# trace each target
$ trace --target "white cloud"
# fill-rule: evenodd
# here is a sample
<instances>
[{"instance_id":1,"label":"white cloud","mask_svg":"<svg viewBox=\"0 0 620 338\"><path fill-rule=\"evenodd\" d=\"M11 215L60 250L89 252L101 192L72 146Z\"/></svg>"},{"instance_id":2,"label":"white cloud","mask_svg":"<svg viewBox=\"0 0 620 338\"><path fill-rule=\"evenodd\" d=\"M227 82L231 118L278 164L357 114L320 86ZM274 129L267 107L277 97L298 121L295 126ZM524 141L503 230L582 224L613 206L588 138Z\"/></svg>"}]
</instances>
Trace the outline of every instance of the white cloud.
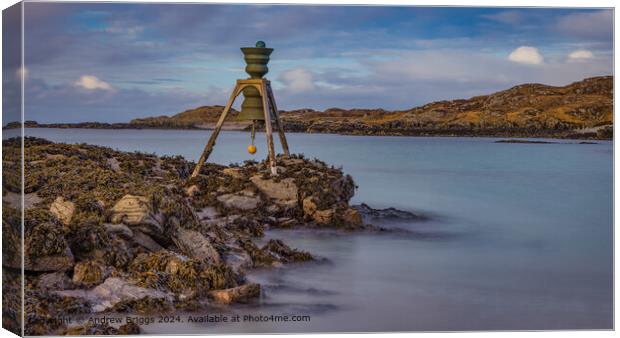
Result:
<instances>
[{"instance_id":1,"label":"white cloud","mask_svg":"<svg viewBox=\"0 0 620 338\"><path fill-rule=\"evenodd\" d=\"M296 68L285 71L280 75L279 80L284 83L285 87L290 91L296 93L307 91L315 89L314 76L311 72L303 68Z\"/></svg>"},{"instance_id":2,"label":"white cloud","mask_svg":"<svg viewBox=\"0 0 620 338\"><path fill-rule=\"evenodd\" d=\"M570 60L579 60L590 59L594 56L592 52L588 50L582 50L577 50L570 53L568 57L569 57Z\"/></svg>"},{"instance_id":3,"label":"white cloud","mask_svg":"<svg viewBox=\"0 0 620 338\"><path fill-rule=\"evenodd\" d=\"M509 55L508 60L519 63L537 65L543 63L544 59L540 53L537 48L528 46L521 46L516 49Z\"/></svg>"},{"instance_id":4,"label":"white cloud","mask_svg":"<svg viewBox=\"0 0 620 338\"><path fill-rule=\"evenodd\" d=\"M75 82L76 86L89 90L94 90L98 89L107 90L112 90L112 86L108 83L101 80L95 76L91 75L82 75L79 80Z\"/></svg>"}]
</instances>

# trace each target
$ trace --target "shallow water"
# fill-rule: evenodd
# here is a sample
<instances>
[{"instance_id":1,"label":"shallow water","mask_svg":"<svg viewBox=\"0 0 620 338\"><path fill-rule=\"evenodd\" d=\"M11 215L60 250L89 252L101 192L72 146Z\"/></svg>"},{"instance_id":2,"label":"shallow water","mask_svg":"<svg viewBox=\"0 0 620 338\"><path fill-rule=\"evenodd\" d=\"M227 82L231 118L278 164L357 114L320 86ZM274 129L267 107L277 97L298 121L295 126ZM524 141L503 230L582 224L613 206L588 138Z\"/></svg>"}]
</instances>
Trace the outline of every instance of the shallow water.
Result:
<instances>
[{"instance_id":1,"label":"shallow water","mask_svg":"<svg viewBox=\"0 0 620 338\"><path fill-rule=\"evenodd\" d=\"M328 261L253 272L249 277L262 283L264 293L259 304L209 311L216 313L311 315L311 322L152 325L143 327L144 331L154 333L364 331L561 329L612 329L613 289L613 149L611 141L592 145L568 144L494 144L495 138L366 137L310 134L288 134L290 149L341 167L353 177L359 187L352 203L366 203L375 208L392 207L428 215L430 221L375 224L412 230L414 234L346 234L334 232L270 231L267 237L283 239L291 245L323 257ZM180 155L196 161L209 135L210 131L148 130L28 129L27 134L60 142L97 144L128 151L136 150L164 155ZM210 160L219 163L241 162L251 157L245 153L250 134L239 132L223 132ZM257 135L258 159L266 157L261 135Z\"/></svg>"}]
</instances>

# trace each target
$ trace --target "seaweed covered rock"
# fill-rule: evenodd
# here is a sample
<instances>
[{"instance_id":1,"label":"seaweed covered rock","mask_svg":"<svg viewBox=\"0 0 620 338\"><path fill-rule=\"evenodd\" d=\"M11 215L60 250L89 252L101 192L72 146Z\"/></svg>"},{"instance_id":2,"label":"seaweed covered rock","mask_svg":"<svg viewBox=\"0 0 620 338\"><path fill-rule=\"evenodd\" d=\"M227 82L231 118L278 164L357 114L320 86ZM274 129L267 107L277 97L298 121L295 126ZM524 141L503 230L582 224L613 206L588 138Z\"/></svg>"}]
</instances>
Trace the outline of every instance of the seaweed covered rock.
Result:
<instances>
[{"instance_id":1,"label":"seaweed covered rock","mask_svg":"<svg viewBox=\"0 0 620 338\"><path fill-rule=\"evenodd\" d=\"M160 224L153 213L149 199L143 196L136 196L129 194L124 196L112 207L110 219L112 224L123 223L129 225L140 225L147 224L159 227Z\"/></svg>"},{"instance_id":2,"label":"seaweed covered rock","mask_svg":"<svg viewBox=\"0 0 620 338\"><path fill-rule=\"evenodd\" d=\"M51 271L68 270L74 265L74 257L65 238L65 232L62 226L59 222L49 211L42 209L28 209L25 214L24 230L25 234L24 243L25 247L24 258L24 269L30 271Z\"/></svg>"},{"instance_id":3,"label":"seaweed covered rock","mask_svg":"<svg viewBox=\"0 0 620 338\"><path fill-rule=\"evenodd\" d=\"M235 276L228 266L221 264L209 264L204 261L190 258L166 250L148 254L145 253L138 255L130 265L131 277L136 284L145 287L160 290L178 295L191 293L195 292L199 293L214 289L219 289L236 286L237 282Z\"/></svg>"},{"instance_id":4,"label":"seaweed covered rock","mask_svg":"<svg viewBox=\"0 0 620 338\"><path fill-rule=\"evenodd\" d=\"M93 260L77 263L74 267L73 276L72 280L74 284L86 287L91 287L102 283L105 278L107 273L106 268L101 261Z\"/></svg>"},{"instance_id":5,"label":"seaweed covered rock","mask_svg":"<svg viewBox=\"0 0 620 338\"><path fill-rule=\"evenodd\" d=\"M218 252L207 238L197 231L179 228L174 236L173 240L181 252L192 258L193 258L212 264L218 264L222 261Z\"/></svg>"},{"instance_id":6,"label":"seaweed covered rock","mask_svg":"<svg viewBox=\"0 0 620 338\"><path fill-rule=\"evenodd\" d=\"M271 178L263 178L262 175L254 175L250 179L257 187L260 191L277 204L286 208L292 208L298 205L298 199L297 197L298 189L294 178L277 179Z\"/></svg>"},{"instance_id":7,"label":"seaweed covered rock","mask_svg":"<svg viewBox=\"0 0 620 338\"><path fill-rule=\"evenodd\" d=\"M75 211L75 205L73 202L65 200L62 196L58 196L54 201L50 207L50 212L60 220L64 225L68 225L71 221L72 218Z\"/></svg>"},{"instance_id":8,"label":"seaweed covered rock","mask_svg":"<svg viewBox=\"0 0 620 338\"><path fill-rule=\"evenodd\" d=\"M208 294L209 298L216 303L224 304L239 303L246 303L260 296L260 285L255 283L250 283L238 287L221 290L210 291Z\"/></svg>"}]
</instances>

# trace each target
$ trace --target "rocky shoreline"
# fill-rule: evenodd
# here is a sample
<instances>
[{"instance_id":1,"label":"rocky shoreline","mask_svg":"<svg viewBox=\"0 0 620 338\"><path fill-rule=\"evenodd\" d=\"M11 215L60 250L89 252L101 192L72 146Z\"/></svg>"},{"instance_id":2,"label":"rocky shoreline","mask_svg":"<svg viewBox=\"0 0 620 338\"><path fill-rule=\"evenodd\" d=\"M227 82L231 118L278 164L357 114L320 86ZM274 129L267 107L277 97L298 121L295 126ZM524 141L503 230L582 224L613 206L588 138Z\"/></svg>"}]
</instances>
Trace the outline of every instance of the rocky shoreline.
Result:
<instances>
[{"instance_id":1,"label":"rocky shoreline","mask_svg":"<svg viewBox=\"0 0 620 338\"><path fill-rule=\"evenodd\" d=\"M24 246L26 335L65 334L132 334L141 331L135 323L113 328L106 323L71 326L56 319L61 316L114 313L157 314L175 311L196 311L213 305L252 302L261 294L261 286L247 281L246 272L254 268L274 268L316 260L314 254L293 248L280 240L270 240L262 246L255 244L270 228L327 228L345 231L375 231L383 229L364 223L364 215L398 217L416 216L395 209L375 210L365 205L354 208L348 204L357 187L351 177L317 159L309 160L298 154L288 158L278 157L278 177L269 177L266 162L251 162L226 166L207 164L197 178L188 178L194 164L179 157L160 157L149 154L120 152L108 148L84 144L74 145L54 143L39 138L25 138L25 237ZM20 138L3 140L4 183L3 188L3 282L5 298L3 309L5 327L19 328L20 260L20 179L19 174Z\"/></svg>"}]
</instances>

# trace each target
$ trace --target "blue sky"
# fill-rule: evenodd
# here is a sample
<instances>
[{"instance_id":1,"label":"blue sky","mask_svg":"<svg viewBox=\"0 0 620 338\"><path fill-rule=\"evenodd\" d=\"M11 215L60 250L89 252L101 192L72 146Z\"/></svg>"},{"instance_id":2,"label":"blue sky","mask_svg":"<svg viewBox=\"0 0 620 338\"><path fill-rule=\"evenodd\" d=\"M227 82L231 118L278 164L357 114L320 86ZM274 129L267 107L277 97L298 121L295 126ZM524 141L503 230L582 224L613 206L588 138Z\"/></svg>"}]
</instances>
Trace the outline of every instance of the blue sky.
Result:
<instances>
[{"instance_id":1,"label":"blue sky","mask_svg":"<svg viewBox=\"0 0 620 338\"><path fill-rule=\"evenodd\" d=\"M275 48L267 77L272 81L280 109L312 108L321 110L331 107L405 109L437 100L463 98L489 93L527 82L563 85L583 78L613 73L613 11L603 9L436 8L429 7L212 5L199 4L25 3L26 118L43 122L68 122L91 121L123 122L138 117L172 114L201 105L224 105L236 79L246 77L240 47L253 45L258 39ZM5 61L4 83L20 71Z\"/></svg>"}]
</instances>

